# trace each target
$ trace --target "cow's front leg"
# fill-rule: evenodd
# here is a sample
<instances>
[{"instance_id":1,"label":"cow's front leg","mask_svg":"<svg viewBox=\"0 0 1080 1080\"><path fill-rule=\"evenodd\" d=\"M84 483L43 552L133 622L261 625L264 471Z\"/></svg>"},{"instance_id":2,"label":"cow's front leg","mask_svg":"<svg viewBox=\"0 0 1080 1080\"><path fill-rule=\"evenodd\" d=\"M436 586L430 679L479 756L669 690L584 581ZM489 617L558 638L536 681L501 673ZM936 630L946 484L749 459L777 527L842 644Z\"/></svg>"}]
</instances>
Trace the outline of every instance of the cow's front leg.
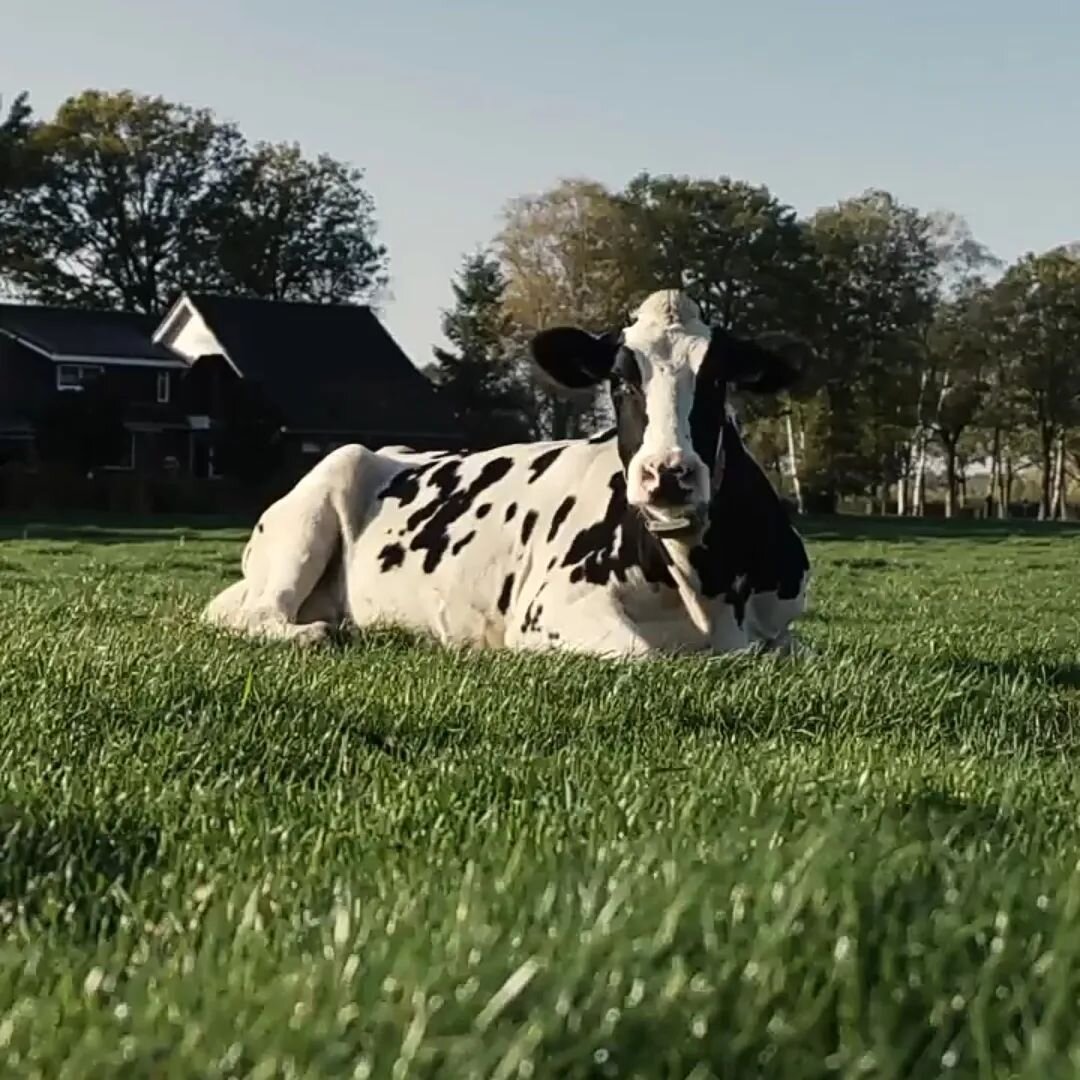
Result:
<instances>
[{"instance_id":1,"label":"cow's front leg","mask_svg":"<svg viewBox=\"0 0 1080 1080\"><path fill-rule=\"evenodd\" d=\"M530 615L530 608L516 618L511 615L504 643L511 648L529 650L555 650L573 652L609 659L624 659L645 657L661 651L626 614L614 598L605 593L592 597L578 598L562 604L549 597L543 605L533 605L532 612L540 606L541 615Z\"/></svg>"},{"instance_id":2,"label":"cow's front leg","mask_svg":"<svg viewBox=\"0 0 1080 1080\"><path fill-rule=\"evenodd\" d=\"M755 643L759 651L785 656L803 655L807 647L796 641L791 625L804 613L806 602L806 584L805 579L795 596L782 597L775 591L753 594L748 598L746 610L746 623L751 642Z\"/></svg>"}]
</instances>

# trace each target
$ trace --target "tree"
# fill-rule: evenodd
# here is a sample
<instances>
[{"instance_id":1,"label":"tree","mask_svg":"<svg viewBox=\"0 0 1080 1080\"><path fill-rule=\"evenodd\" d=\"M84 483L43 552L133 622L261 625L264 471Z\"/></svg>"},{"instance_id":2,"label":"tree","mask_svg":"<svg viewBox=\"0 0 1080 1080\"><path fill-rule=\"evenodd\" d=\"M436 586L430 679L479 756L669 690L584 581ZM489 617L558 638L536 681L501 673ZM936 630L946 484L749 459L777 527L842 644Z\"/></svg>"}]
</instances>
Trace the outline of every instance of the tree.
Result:
<instances>
[{"instance_id":1,"label":"tree","mask_svg":"<svg viewBox=\"0 0 1080 1080\"><path fill-rule=\"evenodd\" d=\"M89 91L63 102L54 118L33 130L32 145L44 165L36 181L19 196L19 228L2 253L1 274L41 301L159 312L183 289L205 289L265 296L354 297L379 282L385 252L373 242L372 205L355 172L324 157L309 163L293 148L249 147L238 130L207 111L136 94Z\"/></svg>"},{"instance_id":2,"label":"tree","mask_svg":"<svg viewBox=\"0 0 1080 1080\"><path fill-rule=\"evenodd\" d=\"M458 422L470 445L480 448L528 438L530 403L523 375L517 362L513 324L503 302L507 285L497 259L482 251L466 258L452 288L455 299L455 307L443 313L442 330L455 350L434 349L435 361L430 373L454 407Z\"/></svg>"},{"instance_id":3,"label":"tree","mask_svg":"<svg viewBox=\"0 0 1080 1080\"><path fill-rule=\"evenodd\" d=\"M495 252L506 280L504 304L521 338L518 345L523 351L525 336L556 323L573 323L600 333L625 324L636 286L634 261L628 247L631 237L626 209L600 184L586 180L566 180L544 194L516 199L505 210L503 227L496 240ZM537 391L541 429L552 438L564 438L581 432L596 415L596 396L590 392L573 398L547 393L541 384Z\"/></svg>"},{"instance_id":4,"label":"tree","mask_svg":"<svg viewBox=\"0 0 1080 1080\"><path fill-rule=\"evenodd\" d=\"M885 489L896 480L905 491L906 476L924 460L929 430L921 410L927 393L926 341L934 310L959 247L949 240L963 234L953 219L941 221L900 203L888 192L874 190L818 212L809 223L815 262L816 309L813 324L820 362L820 408L815 411L814 431L808 432L815 483L829 506L841 495L866 491L883 503Z\"/></svg>"},{"instance_id":5,"label":"tree","mask_svg":"<svg viewBox=\"0 0 1080 1080\"><path fill-rule=\"evenodd\" d=\"M34 144L48 165L41 182L22 200L18 259L4 268L14 281L40 301L159 312L181 287L211 285L212 271L206 249L207 217L220 193L221 178L241 161L243 142L235 128L217 123L210 113L126 92L115 94L89 91L63 102L54 119L35 130Z\"/></svg>"},{"instance_id":6,"label":"tree","mask_svg":"<svg viewBox=\"0 0 1080 1080\"><path fill-rule=\"evenodd\" d=\"M26 192L41 176L40 155L35 152L33 136L37 127L28 96L25 92L16 96L0 124L0 285L5 285L3 267L9 268L21 258L18 242L22 203Z\"/></svg>"},{"instance_id":7,"label":"tree","mask_svg":"<svg viewBox=\"0 0 1080 1080\"><path fill-rule=\"evenodd\" d=\"M385 285L386 248L375 242L374 201L362 185L363 173L323 154L312 160L303 157L298 146L259 144L239 161L221 186L210 224L220 267L222 288L231 293L281 300L308 300L328 303L354 301Z\"/></svg>"},{"instance_id":8,"label":"tree","mask_svg":"<svg viewBox=\"0 0 1080 1080\"><path fill-rule=\"evenodd\" d=\"M953 517L957 504L960 439L975 424L982 412L992 386L992 375L987 290L970 283L955 300L941 304L935 314L929 337L933 376L935 403L929 424L943 451L945 470L945 517Z\"/></svg>"},{"instance_id":9,"label":"tree","mask_svg":"<svg viewBox=\"0 0 1080 1080\"><path fill-rule=\"evenodd\" d=\"M632 180L620 198L629 211L641 276L640 293L662 288L682 288L697 302L705 321L736 333L798 329L805 315L809 248L804 229L793 209L777 200L767 188L725 178L705 180L642 173Z\"/></svg>"},{"instance_id":10,"label":"tree","mask_svg":"<svg viewBox=\"0 0 1080 1080\"><path fill-rule=\"evenodd\" d=\"M1027 255L1010 268L993 289L991 302L997 335L1009 358L1015 398L1024 420L1037 435L1041 476L1040 517L1048 518L1063 511L1065 498L1065 455L1068 430L1080 423L1080 259L1063 247L1040 255Z\"/></svg>"}]
</instances>

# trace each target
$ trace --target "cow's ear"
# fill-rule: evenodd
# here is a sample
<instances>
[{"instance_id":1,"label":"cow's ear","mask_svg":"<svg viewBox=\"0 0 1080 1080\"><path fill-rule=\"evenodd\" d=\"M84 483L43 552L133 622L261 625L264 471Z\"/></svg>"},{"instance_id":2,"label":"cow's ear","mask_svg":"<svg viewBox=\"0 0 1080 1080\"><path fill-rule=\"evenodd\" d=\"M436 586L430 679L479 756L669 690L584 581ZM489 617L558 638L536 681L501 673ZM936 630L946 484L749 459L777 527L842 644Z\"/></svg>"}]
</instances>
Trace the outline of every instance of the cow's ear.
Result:
<instances>
[{"instance_id":1,"label":"cow's ear","mask_svg":"<svg viewBox=\"0 0 1080 1080\"><path fill-rule=\"evenodd\" d=\"M721 362L726 381L745 391L757 394L773 394L791 387L798 382L812 361L814 353L805 342L790 335L775 333L762 334L752 339L740 339L716 327L713 331L710 349L720 349L722 356Z\"/></svg>"},{"instance_id":2,"label":"cow's ear","mask_svg":"<svg viewBox=\"0 0 1080 1080\"><path fill-rule=\"evenodd\" d=\"M537 333L531 341L531 354L536 365L554 382L568 390L583 390L596 386L611 374L619 345L616 336L609 334L596 336L576 327L553 327Z\"/></svg>"}]
</instances>

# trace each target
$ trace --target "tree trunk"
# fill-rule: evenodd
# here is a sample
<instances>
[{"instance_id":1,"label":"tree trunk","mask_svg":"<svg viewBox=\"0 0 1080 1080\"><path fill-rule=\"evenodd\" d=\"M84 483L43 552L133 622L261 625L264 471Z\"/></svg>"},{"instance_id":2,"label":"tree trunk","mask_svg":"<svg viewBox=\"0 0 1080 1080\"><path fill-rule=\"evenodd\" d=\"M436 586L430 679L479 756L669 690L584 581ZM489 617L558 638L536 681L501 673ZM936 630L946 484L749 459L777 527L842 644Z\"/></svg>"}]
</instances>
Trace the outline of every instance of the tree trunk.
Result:
<instances>
[{"instance_id":1,"label":"tree trunk","mask_svg":"<svg viewBox=\"0 0 1080 1080\"><path fill-rule=\"evenodd\" d=\"M927 435L925 413L925 395L929 383L930 373L928 368L924 368L921 373L916 406L915 424L907 454L907 466L904 487L904 512L914 516L922 516L925 508L925 472Z\"/></svg>"},{"instance_id":2,"label":"tree trunk","mask_svg":"<svg viewBox=\"0 0 1080 1080\"><path fill-rule=\"evenodd\" d=\"M1065 520L1066 491L1065 444L1065 433L1063 429L1058 435L1055 441L1052 490L1051 501L1051 519Z\"/></svg>"},{"instance_id":3,"label":"tree trunk","mask_svg":"<svg viewBox=\"0 0 1080 1080\"><path fill-rule=\"evenodd\" d=\"M924 515L925 509L925 483L927 439L925 430L920 430L917 437L917 443L915 469L911 506L911 515L920 517Z\"/></svg>"},{"instance_id":4,"label":"tree trunk","mask_svg":"<svg viewBox=\"0 0 1080 1080\"><path fill-rule=\"evenodd\" d=\"M1003 520L1008 519L1013 480L1013 473L1011 456L1006 450L1002 456L999 483L998 517Z\"/></svg>"},{"instance_id":5,"label":"tree trunk","mask_svg":"<svg viewBox=\"0 0 1080 1080\"><path fill-rule=\"evenodd\" d=\"M985 514L988 519L994 516L994 509L1000 483L1001 467L1001 430L995 427L993 435L991 450L991 468L987 492ZM1000 502L998 502L998 515L1000 518Z\"/></svg>"},{"instance_id":6,"label":"tree trunk","mask_svg":"<svg viewBox=\"0 0 1080 1080\"><path fill-rule=\"evenodd\" d=\"M798 514L802 515L805 509L800 479L791 409L789 408L785 413L785 421L788 450L789 465L793 489Z\"/></svg>"},{"instance_id":7,"label":"tree trunk","mask_svg":"<svg viewBox=\"0 0 1080 1080\"><path fill-rule=\"evenodd\" d=\"M903 517L908 512L909 500L909 483L911 476L914 445L912 441L905 446L896 483L896 516Z\"/></svg>"},{"instance_id":8,"label":"tree trunk","mask_svg":"<svg viewBox=\"0 0 1080 1080\"><path fill-rule=\"evenodd\" d=\"M1040 433L1041 451L1041 495L1038 516L1039 520L1049 520L1053 511L1053 503L1054 451L1055 431L1044 423L1041 427Z\"/></svg>"},{"instance_id":9,"label":"tree trunk","mask_svg":"<svg viewBox=\"0 0 1080 1080\"><path fill-rule=\"evenodd\" d=\"M945 453L945 518L952 518L955 514L957 498L956 443L943 437L942 442Z\"/></svg>"}]
</instances>

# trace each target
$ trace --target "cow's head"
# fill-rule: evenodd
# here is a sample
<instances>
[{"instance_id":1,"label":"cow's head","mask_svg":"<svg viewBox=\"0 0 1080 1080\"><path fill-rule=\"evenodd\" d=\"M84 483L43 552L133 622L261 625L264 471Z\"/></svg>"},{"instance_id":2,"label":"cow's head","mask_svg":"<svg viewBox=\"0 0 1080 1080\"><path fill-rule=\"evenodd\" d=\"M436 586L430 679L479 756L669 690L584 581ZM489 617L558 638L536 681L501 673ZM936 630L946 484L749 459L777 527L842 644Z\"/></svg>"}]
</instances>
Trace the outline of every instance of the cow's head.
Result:
<instances>
[{"instance_id":1,"label":"cow's head","mask_svg":"<svg viewBox=\"0 0 1080 1080\"><path fill-rule=\"evenodd\" d=\"M634 313L633 322L623 330L596 336L576 327L555 327L538 333L531 342L534 361L554 382L570 390L583 390L608 381L616 419L618 447L625 472L628 503L640 511L655 534L691 535L703 529L712 496L719 486L724 468L721 434L727 415L727 386L757 393L776 393L796 380L806 351L799 343L780 339L743 340L703 324L697 304L678 291L668 290L651 294Z\"/></svg>"}]
</instances>

